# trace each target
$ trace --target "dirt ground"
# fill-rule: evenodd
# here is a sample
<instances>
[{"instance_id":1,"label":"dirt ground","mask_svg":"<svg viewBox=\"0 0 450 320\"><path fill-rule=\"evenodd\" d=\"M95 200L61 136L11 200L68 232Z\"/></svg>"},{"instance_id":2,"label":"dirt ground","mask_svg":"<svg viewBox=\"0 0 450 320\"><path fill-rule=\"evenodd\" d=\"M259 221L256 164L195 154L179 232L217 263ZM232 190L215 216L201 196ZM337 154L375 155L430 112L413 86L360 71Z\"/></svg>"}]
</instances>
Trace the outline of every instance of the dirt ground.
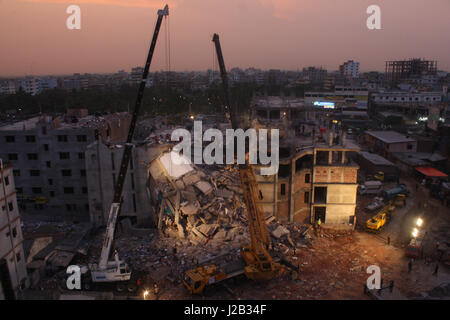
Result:
<instances>
[{"instance_id":1,"label":"dirt ground","mask_svg":"<svg viewBox=\"0 0 450 320\"><path fill-rule=\"evenodd\" d=\"M180 285L169 285L161 292L160 299L323 299L370 299L364 292L364 286L369 275L365 272L368 266L375 265L380 267L383 281L386 286L392 279L396 288L404 298L417 297L421 292L428 291L444 283L450 283L450 269L437 261L436 241L443 243L450 240L450 210L442 206L439 201L429 198L427 189L419 185L416 191L416 182L411 179L401 179L411 192L405 207L396 209L391 220L379 234L366 233L360 226L350 235L341 236L337 234L324 232L322 237L312 234L312 245L298 250L296 255L289 260L295 264L300 264L299 279L293 280L289 272L277 279L264 283L257 283L244 278L226 283L233 293L219 286L206 296L192 296ZM407 273L409 259L405 255L405 249L418 216L422 216L425 220L423 227L428 233L423 258L414 262L411 273ZM358 210L357 219L364 222L374 214ZM418 209L419 200L422 206L427 200L428 210ZM439 270L437 275L432 275L438 262ZM388 235L391 239L391 244L387 243ZM360 199L362 203L369 199Z\"/></svg>"}]
</instances>

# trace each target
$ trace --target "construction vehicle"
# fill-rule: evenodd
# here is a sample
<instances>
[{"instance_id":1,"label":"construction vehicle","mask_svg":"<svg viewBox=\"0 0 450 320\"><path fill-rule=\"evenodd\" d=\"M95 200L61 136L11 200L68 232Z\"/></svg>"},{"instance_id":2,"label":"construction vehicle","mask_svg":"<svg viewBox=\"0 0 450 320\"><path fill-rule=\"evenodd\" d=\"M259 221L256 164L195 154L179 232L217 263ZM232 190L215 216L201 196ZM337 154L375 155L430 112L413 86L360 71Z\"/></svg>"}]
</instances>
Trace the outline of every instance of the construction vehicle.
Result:
<instances>
[{"instance_id":1,"label":"construction vehicle","mask_svg":"<svg viewBox=\"0 0 450 320\"><path fill-rule=\"evenodd\" d=\"M397 194L394 202L395 207L404 207L406 203L406 195L404 194Z\"/></svg>"},{"instance_id":2,"label":"construction vehicle","mask_svg":"<svg viewBox=\"0 0 450 320\"><path fill-rule=\"evenodd\" d=\"M379 232L386 223L391 220L392 214L395 210L395 206L393 205L392 201L388 201L382 208L379 212L370 219L366 221L366 230L372 232Z\"/></svg>"},{"instance_id":3,"label":"construction vehicle","mask_svg":"<svg viewBox=\"0 0 450 320\"><path fill-rule=\"evenodd\" d=\"M397 174L386 174L382 171L378 171L376 174L367 176L367 180L377 180L383 182L393 182L398 181L399 177Z\"/></svg>"},{"instance_id":4,"label":"construction vehicle","mask_svg":"<svg viewBox=\"0 0 450 320\"><path fill-rule=\"evenodd\" d=\"M383 190L381 193L382 197L386 200L391 200L395 198L398 194L403 194L407 196L409 193L405 184L400 184L396 187L389 189Z\"/></svg>"},{"instance_id":5,"label":"construction vehicle","mask_svg":"<svg viewBox=\"0 0 450 320\"><path fill-rule=\"evenodd\" d=\"M87 273L91 275L89 283L89 277L85 275L84 289L90 289L93 283L115 283L117 291L123 291L126 284L129 291L136 291L136 285L131 280L131 271L125 260L120 260L118 252L114 250L114 260L109 261L112 246L114 239L114 235L118 217L120 213L122 201L123 187L130 160L133 145L132 142L141 104L147 78L156 43L163 17L169 15L167 4L164 9L158 11L158 16L153 36L139 88L137 97L122 157L118 178L115 185L113 201L112 202L106 227L106 233L100 257L98 264L89 264Z\"/></svg>"},{"instance_id":6,"label":"construction vehicle","mask_svg":"<svg viewBox=\"0 0 450 320\"><path fill-rule=\"evenodd\" d=\"M384 225L385 225L387 220L387 216L386 212L380 212L366 222L366 230L368 231L375 232L379 232Z\"/></svg>"},{"instance_id":7,"label":"construction vehicle","mask_svg":"<svg viewBox=\"0 0 450 320\"><path fill-rule=\"evenodd\" d=\"M254 280L269 280L281 274L282 270L280 263L274 261L268 250L270 243L269 235L265 221L264 215L259 205L256 201L259 193L252 165L250 165L246 159L246 164L239 164L239 171L243 193L247 210L250 237L251 241L250 245L244 246L240 250L243 263L241 267L227 272L225 269L213 264L201 266L186 272L182 281L191 293L200 293L207 285L243 274L248 278ZM212 41L214 42L220 69L226 99L225 114L230 121L233 129L239 129L239 122L237 118L237 109L232 107L225 65L218 35L214 34Z\"/></svg>"}]
</instances>

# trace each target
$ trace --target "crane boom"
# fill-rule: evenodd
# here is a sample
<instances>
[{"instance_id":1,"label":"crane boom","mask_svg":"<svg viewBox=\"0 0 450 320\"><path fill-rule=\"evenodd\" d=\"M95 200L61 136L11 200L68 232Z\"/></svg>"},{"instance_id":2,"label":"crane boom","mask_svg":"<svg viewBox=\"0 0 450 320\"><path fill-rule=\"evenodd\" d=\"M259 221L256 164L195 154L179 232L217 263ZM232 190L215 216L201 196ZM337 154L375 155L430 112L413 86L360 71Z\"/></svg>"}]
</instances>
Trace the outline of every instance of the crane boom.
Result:
<instances>
[{"instance_id":1,"label":"crane boom","mask_svg":"<svg viewBox=\"0 0 450 320\"><path fill-rule=\"evenodd\" d=\"M158 36L163 17L169 15L168 4L162 10L158 10L158 16L153 36L142 77L139 87L134 109L122 158L118 178L115 185L113 201L110 209L105 238L100 257L99 264L99 269L106 269L107 267L117 219L120 212L122 199L123 187L132 152L132 142L141 104L144 91L150 67Z\"/></svg>"},{"instance_id":2,"label":"crane boom","mask_svg":"<svg viewBox=\"0 0 450 320\"><path fill-rule=\"evenodd\" d=\"M243 247L242 254L243 258L246 263L245 272L248 278L257 280L270 279L280 273L280 265L274 262L267 249L270 243L269 235L262 210L256 201L258 192L257 184L252 165L247 162L239 165L239 171L243 193L247 209L248 220L251 243L249 247ZM230 110L229 114L233 130L238 128L239 124L236 107L231 105L231 98L229 90L227 73L218 34L214 34L212 40L215 44L216 51L226 98L226 102Z\"/></svg>"}]
</instances>

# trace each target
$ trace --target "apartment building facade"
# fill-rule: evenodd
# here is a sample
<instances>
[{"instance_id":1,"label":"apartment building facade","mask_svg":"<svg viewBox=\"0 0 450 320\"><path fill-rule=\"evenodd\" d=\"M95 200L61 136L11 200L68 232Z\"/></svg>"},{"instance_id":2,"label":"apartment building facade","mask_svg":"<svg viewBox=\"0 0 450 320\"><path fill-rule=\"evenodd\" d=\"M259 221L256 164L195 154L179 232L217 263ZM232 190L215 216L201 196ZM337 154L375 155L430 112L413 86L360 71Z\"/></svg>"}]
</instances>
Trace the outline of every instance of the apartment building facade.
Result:
<instances>
[{"instance_id":1,"label":"apartment building facade","mask_svg":"<svg viewBox=\"0 0 450 320\"><path fill-rule=\"evenodd\" d=\"M13 169L12 164L5 164L0 158L0 300L12 300L20 298L20 291L28 286L28 281L26 267L26 262L23 247L23 238L21 226L19 210L16 198L16 194L14 182Z\"/></svg>"},{"instance_id":2,"label":"apartment building facade","mask_svg":"<svg viewBox=\"0 0 450 320\"><path fill-rule=\"evenodd\" d=\"M21 209L24 212L59 220L63 217L85 220L89 219L89 208L85 161L85 153L87 145L99 139L113 142L126 140L130 117L127 113L122 113L101 117L87 116L79 118L74 114L57 117L37 117L0 127L0 156L14 164L13 174L16 182L17 194Z\"/></svg>"}]
</instances>

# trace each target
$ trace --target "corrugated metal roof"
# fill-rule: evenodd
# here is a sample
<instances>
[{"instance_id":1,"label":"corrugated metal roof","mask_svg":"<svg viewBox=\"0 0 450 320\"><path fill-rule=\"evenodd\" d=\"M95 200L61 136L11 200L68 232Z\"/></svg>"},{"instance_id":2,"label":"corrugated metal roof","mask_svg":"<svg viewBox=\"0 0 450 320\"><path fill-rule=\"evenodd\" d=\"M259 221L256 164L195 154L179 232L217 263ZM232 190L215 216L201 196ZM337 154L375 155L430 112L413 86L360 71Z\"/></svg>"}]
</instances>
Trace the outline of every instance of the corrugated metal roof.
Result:
<instances>
[{"instance_id":1,"label":"corrugated metal roof","mask_svg":"<svg viewBox=\"0 0 450 320\"><path fill-rule=\"evenodd\" d=\"M366 133L376 138L377 139L382 141L386 143L394 143L411 142L415 142L416 140L412 138L406 136L395 131L367 131Z\"/></svg>"}]
</instances>

